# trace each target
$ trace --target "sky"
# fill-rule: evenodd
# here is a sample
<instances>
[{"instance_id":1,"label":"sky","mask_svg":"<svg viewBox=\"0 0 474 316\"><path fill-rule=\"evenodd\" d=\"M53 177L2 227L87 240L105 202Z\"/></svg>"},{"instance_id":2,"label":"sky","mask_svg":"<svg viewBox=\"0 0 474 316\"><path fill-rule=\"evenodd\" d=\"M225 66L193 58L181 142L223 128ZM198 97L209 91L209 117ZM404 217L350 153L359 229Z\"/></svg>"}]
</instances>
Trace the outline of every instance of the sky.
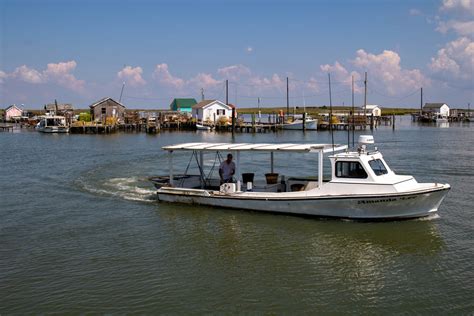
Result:
<instances>
[{"instance_id":1,"label":"sky","mask_svg":"<svg viewBox=\"0 0 474 316\"><path fill-rule=\"evenodd\" d=\"M84 108L102 98L109 97L119 100L123 88L121 101L127 108L158 109L168 108L173 98L191 97L201 100L203 90L205 99L219 99L225 101L225 81L229 80L228 101L239 107L257 107L259 98L261 107L286 106L286 77L289 84L290 106L321 106L330 104L329 77L331 81L331 101L333 105L352 105L352 77L354 81L354 104L358 106L364 104L364 76L367 71L367 103L390 107L420 107L420 89L423 88L423 102L443 102L455 108L467 108L468 103L474 105L474 0L357 0L327 0L181 1L34 0L0 0L0 109L13 104L22 105L26 109L38 109L57 99L59 103L71 103L77 108Z\"/></svg>"}]
</instances>

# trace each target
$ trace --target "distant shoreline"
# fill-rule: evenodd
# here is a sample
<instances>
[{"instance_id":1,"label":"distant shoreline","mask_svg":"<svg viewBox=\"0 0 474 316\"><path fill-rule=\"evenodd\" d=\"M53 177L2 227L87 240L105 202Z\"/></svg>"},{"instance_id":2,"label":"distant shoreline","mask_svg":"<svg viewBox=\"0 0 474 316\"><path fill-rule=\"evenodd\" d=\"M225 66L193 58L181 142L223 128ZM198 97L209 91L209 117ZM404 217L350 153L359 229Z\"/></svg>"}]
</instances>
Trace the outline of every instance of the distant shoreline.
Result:
<instances>
[{"instance_id":1,"label":"distant shoreline","mask_svg":"<svg viewBox=\"0 0 474 316\"><path fill-rule=\"evenodd\" d=\"M237 112L240 114L256 114L260 111L263 114L274 114L282 111L286 113L286 107L262 107L259 109L254 107L248 108L237 108ZM404 115L416 113L419 113L419 109L411 108L396 108L382 107L382 115ZM316 115L322 113L329 113L329 106L311 106L304 109L310 115ZM138 112L142 111L147 112L167 112L172 110L166 109L150 109L128 108L127 107L126 112ZM333 106L332 108L333 112L344 111L351 111L353 107L347 106ZM290 107L290 114L294 113L299 114L303 114L303 107ZM26 110L34 115L42 115L45 111L42 109L30 109ZM73 113L77 114L90 111L89 107L82 109L75 109ZM360 111L360 107L356 107L355 111L356 115Z\"/></svg>"}]
</instances>

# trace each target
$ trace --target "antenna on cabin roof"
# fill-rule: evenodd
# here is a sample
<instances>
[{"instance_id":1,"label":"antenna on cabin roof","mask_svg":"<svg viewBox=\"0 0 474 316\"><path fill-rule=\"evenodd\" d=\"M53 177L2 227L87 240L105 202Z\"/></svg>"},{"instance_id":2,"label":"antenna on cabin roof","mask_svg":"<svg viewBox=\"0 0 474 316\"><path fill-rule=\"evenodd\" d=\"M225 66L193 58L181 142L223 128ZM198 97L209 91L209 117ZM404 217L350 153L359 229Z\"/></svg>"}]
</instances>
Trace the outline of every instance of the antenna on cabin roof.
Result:
<instances>
[{"instance_id":1,"label":"antenna on cabin roof","mask_svg":"<svg viewBox=\"0 0 474 316\"><path fill-rule=\"evenodd\" d=\"M333 155L334 153L334 136L332 122L332 101L331 82L331 78L330 73L328 73L329 89L329 101L330 107L329 122L330 134L331 132L332 147Z\"/></svg>"},{"instance_id":2,"label":"antenna on cabin roof","mask_svg":"<svg viewBox=\"0 0 474 316\"><path fill-rule=\"evenodd\" d=\"M204 88L201 88L201 101L204 101L205 98L204 93Z\"/></svg>"},{"instance_id":3,"label":"antenna on cabin roof","mask_svg":"<svg viewBox=\"0 0 474 316\"><path fill-rule=\"evenodd\" d=\"M119 103L121 103L121 101L125 85L125 83L124 81L121 89L121 91L119 99Z\"/></svg>"}]
</instances>

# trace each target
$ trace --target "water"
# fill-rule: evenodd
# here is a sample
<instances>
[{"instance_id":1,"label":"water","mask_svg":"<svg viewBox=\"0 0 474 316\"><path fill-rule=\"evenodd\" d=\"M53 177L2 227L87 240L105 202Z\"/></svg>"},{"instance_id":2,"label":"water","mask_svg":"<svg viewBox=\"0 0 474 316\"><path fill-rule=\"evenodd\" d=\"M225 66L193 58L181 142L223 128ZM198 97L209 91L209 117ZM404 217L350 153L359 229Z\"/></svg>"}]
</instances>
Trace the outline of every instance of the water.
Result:
<instances>
[{"instance_id":1,"label":"water","mask_svg":"<svg viewBox=\"0 0 474 316\"><path fill-rule=\"evenodd\" d=\"M0 314L19 313L155 313L178 314L227 313L353 313L466 314L474 312L474 274L472 267L474 256L472 207L474 187L473 125L452 125L448 128L414 125L404 116L394 132L388 127L380 127L374 131L375 139L389 164L397 173L412 174L421 182L448 182L453 187L441 206L439 215L427 219L379 223L316 219L233 210L159 203L146 177L167 173L167 158L160 146L173 143L196 141L230 141L230 135L204 132L100 135L46 135L30 131L0 134L0 193ZM236 142L330 142L329 132L288 132L266 134L236 134ZM304 174L304 168L315 172L317 163L310 156L275 154L275 168L283 174L288 169ZM268 172L268 157L252 154L246 161L253 161L257 178ZM186 168L190 156L176 155L177 170ZM336 132L336 142L346 143L346 132ZM206 164L210 169L214 157L206 155Z\"/></svg>"}]
</instances>

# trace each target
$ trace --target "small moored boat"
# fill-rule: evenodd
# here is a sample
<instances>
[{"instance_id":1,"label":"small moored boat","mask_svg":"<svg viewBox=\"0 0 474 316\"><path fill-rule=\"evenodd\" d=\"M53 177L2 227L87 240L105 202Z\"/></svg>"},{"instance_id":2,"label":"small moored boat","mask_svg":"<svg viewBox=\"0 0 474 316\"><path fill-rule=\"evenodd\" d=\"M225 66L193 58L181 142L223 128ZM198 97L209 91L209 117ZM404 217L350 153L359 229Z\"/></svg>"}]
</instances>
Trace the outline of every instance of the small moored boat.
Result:
<instances>
[{"instance_id":1,"label":"small moored boat","mask_svg":"<svg viewBox=\"0 0 474 316\"><path fill-rule=\"evenodd\" d=\"M450 184L434 183L418 183L413 176L396 174L391 170L378 150L368 150L367 145L374 143L372 136L360 136L358 149L354 151L347 150L347 146L324 144L305 144L285 143L281 144L221 143L187 143L162 147L169 154L169 175L150 179L158 189L157 194L160 201L206 205L238 209L356 219L397 219L423 217L437 212L440 205L450 188ZM318 176L298 177L285 177L274 173L274 153L297 153L317 154ZM203 162L204 153L233 152L236 158L235 183L220 183L219 180L206 175ZM253 181L253 174L241 174L240 154L245 152L256 152L269 153L270 173L266 175L268 181ZM182 174L174 175L172 155L177 151L187 151L192 153L198 165L199 174L195 175ZM329 181L323 181L323 153L330 153L329 157L332 169Z\"/></svg>"},{"instance_id":2,"label":"small moored boat","mask_svg":"<svg viewBox=\"0 0 474 316\"><path fill-rule=\"evenodd\" d=\"M211 128L213 127L205 125L197 123L196 124L196 129L199 130L209 131L213 129Z\"/></svg>"},{"instance_id":3,"label":"small moored boat","mask_svg":"<svg viewBox=\"0 0 474 316\"><path fill-rule=\"evenodd\" d=\"M311 130L317 130L318 120L310 117L307 117L303 122L303 117L296 117L294 121L289 123L284 123L281 127L285 130L304 130L302 129Z\"/></svg>"},{"instance_id":4,"label":"small moored boat","mask_svg":"<svg viewBox=\"0 0 474 316\"><path fill-rule=\"evenodd\" d=\"M69 128L66 123L66 118L63 116L43 116L39 122L36 127L39 132L48 133L67 133L69 132Z\"/></svg>"}]
</instances>

